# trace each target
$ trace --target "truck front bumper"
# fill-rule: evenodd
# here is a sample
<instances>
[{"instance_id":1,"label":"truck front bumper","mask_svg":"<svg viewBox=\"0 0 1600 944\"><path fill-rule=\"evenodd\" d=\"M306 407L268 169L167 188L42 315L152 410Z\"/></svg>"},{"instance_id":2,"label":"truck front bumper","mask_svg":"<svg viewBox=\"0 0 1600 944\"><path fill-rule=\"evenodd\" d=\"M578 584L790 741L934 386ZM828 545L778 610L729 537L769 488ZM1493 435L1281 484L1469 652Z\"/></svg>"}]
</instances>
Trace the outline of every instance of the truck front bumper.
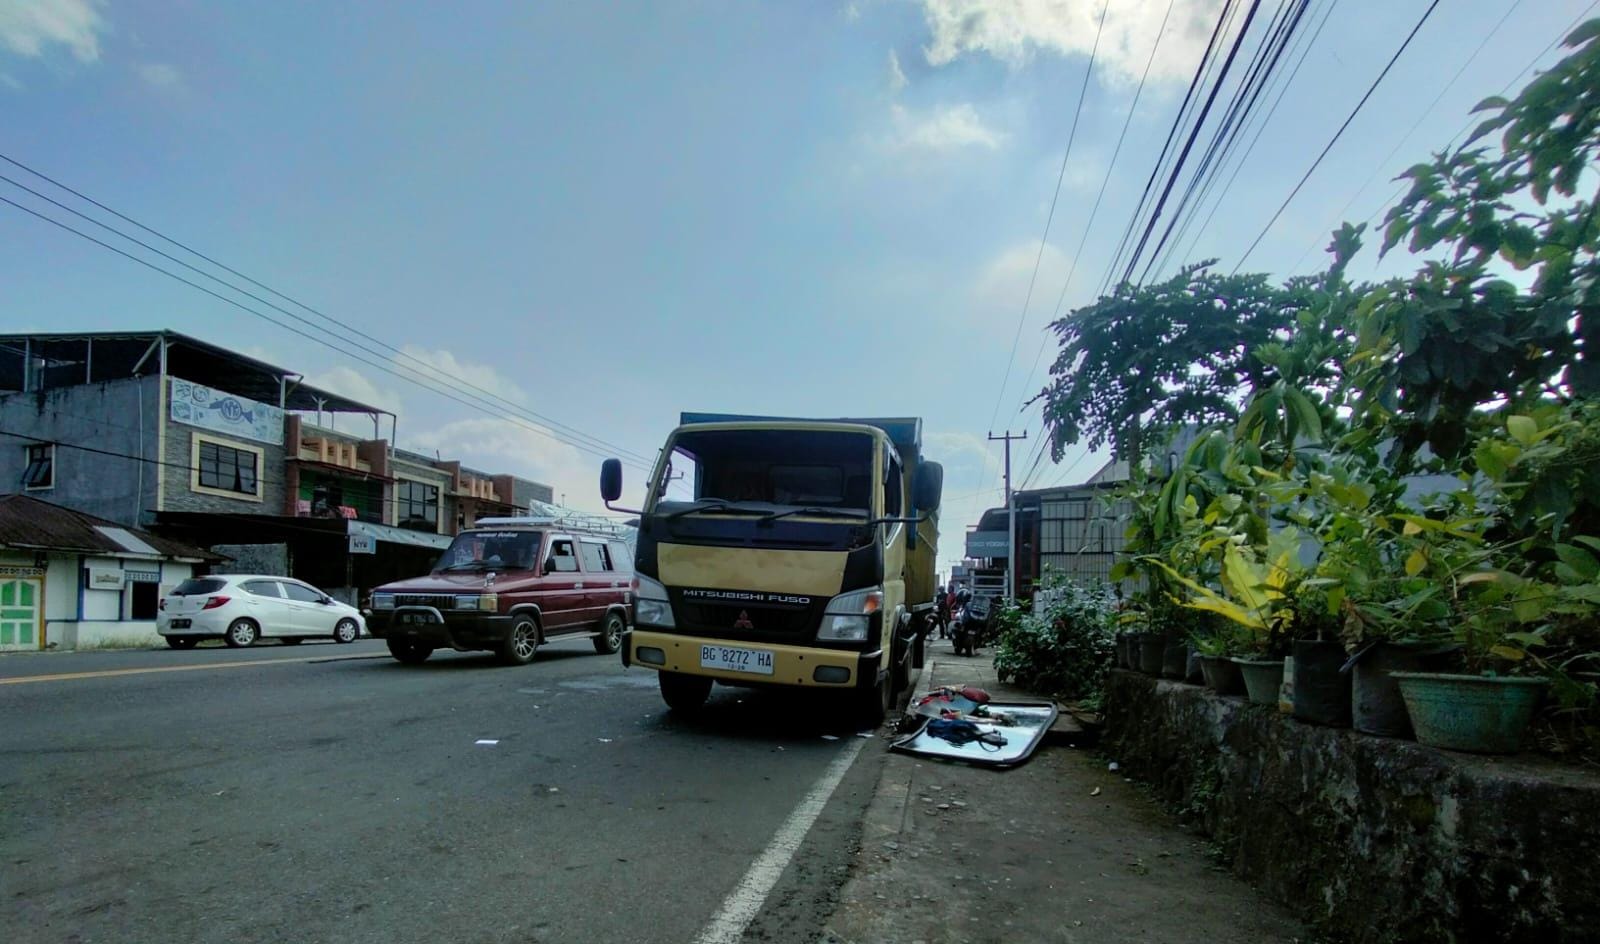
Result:
<instances>
[{"instance_id":1,"label":"truck front bumper","mask_svg":"<svg viewBox=\"0 0 1600 944\"><path fill-rule=\"evenodd\" d=\"M862 684L876 684L882 661L880 649L866 652L729 640L644 629L634 629L623 634L621 652L624 665L707 677L732 683L846 689ZM701 650L704 645L755 650L772 654L774 671L770 674L731 671L702 667Z\"/></svg>"}]
</instances>

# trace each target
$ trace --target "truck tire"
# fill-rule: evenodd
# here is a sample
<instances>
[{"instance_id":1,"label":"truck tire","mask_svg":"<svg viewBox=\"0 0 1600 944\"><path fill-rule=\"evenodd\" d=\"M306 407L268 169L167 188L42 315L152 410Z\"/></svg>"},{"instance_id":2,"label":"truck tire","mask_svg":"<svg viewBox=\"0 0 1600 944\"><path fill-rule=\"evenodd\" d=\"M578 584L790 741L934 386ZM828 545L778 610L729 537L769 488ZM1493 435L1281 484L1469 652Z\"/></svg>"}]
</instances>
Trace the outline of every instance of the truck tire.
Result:
<instances>
[{"instance_id":1,"label":"truck tire","mask_svg":"<svg viewBox=\"0 0 1600 944\"><path fill-rule=\"evenodd\" d=\"M407 640L388 639L386 644L392 656L401 663L409 665L421 664L431 656L433 649Z\"/></svg>"},{"instance_id":2,"label":"truck tire","mask_svg":"<svg viewBox=\"0 0 1600 944\"><path fill-rule=\"evenodd\" d=\"M593 638L594 648L598 654L614 654L619 650L622 636L625 626L624 620L618 613L612 612L605 617L601 624L599 634Z\"/></svg>"},{"instance_id":3,"label":"truck tire","mask_svg":"<svg viewBox=\"0 0 1600 944\"><path fill-rule=\"evenodd\" d=\"M701 709L709 696L713 684L710 678L666 671L659 671L658 677L661 694L668 707L675 713L686 715L693 715Z\"/></svg>"},{"instance_id":4,"label":"truck tire","mask_svg":"<svg viewBox=\"0 0 1600 944\"><path fill-rule=\"evenodd\" d=\"M856 688L853 697L855 702L853 714L857 723L875 728L883 723L894 703L894 677L892 671L884 674L875 684ZM876 674L877 669L869 670Z\"/></svg>"},{"instance_id":5,"label":"truck tire","mask_svg":"<svg viewBox=\"0 0 1600 944\"><path fill-rule=\"evenodd\" d=\"M524 615L516 617L506 637L497 648L496 652L502 664L518 666L526 665L534 661L540 641L540 634L537 622L531 617Z\"/></svg>"}]
</instances>

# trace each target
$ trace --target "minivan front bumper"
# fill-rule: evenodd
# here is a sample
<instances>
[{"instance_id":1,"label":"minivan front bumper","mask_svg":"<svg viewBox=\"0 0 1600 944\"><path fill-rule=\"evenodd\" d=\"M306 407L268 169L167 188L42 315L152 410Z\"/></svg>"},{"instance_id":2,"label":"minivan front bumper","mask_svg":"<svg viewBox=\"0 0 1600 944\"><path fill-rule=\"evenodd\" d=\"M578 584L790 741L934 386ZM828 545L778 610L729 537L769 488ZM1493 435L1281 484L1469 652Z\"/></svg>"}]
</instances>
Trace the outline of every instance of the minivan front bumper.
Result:
<instances>
[{"instance_id":1,"label":"minivan front bumper","mask_svg":"<svg viewBox=\"0 0 1600 944\"><path fill-rule=\"evenodd\" d=\"M506 639L513 621L511 616L485 612L444 612L429 606L403 606L391 610L373 611L367 621L370 634L374 637L412 642L435 649L448 647L460 651L490 650Z\"/></svg>"}]
</instances>

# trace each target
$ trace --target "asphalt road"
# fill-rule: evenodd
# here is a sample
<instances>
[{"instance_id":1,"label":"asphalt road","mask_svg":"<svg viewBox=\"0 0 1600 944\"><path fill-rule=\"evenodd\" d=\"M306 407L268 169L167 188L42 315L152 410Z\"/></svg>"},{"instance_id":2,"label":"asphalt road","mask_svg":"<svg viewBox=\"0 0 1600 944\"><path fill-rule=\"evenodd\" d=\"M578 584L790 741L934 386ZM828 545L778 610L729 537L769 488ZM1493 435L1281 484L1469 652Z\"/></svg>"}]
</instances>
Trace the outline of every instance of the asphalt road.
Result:
<instances>
[{"instance_id":1,"label":"asphalt road","mask_svg":"<svg viewBox=\"0 0 1600 944\"><path fill-rule=\"evenodd\" d=\"M441 653L419 668L400 666L375 642L213 650L19 655L0 660L0 942L338 941L407 942L698 941L732 896L742 887L752 940L815 941L844 873L882 763L883 737L861 742L850 722L824 703L769 693L718 688L704 717L691 723L667 715L650 671L625 669L584 640L546 646L530 667L501 667L485 655ZM751 898L775 841L829 770L862 747L771 892Z\"/></svg>"}]
</instances>

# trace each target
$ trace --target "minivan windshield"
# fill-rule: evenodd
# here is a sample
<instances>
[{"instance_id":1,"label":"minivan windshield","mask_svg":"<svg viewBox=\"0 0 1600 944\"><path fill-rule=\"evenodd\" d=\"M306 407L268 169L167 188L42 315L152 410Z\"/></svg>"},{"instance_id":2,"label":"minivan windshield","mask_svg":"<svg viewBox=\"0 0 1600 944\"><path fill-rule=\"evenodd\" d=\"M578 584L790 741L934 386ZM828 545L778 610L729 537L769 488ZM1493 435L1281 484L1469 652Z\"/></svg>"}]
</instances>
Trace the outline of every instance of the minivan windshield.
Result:
<instances>
[{"instance_id":1,"label":"minivan windshield","mask_svg":"<svg viewBox=\"0 0 1600 944\"><path fill-rule=\"evenodd\" d=\"M542 531L470 531L459 534L435 565L434 572L509 571L531 570L535 568L541 543Z\"/></svg>"},{"instance_id":2,"label":"minivan windshield","mask_svg":"<svg viewBox=\"0 0 1600 944\"><path fill-rule=\"evenodd\" d=\"M676 514L729 511L770 512L775 508L801 507L819 516L868 517L873 506L873 437L859 432L754 429L690 431L677 436L658 494L656 509Z\"/></svg>"}]
</instances>

